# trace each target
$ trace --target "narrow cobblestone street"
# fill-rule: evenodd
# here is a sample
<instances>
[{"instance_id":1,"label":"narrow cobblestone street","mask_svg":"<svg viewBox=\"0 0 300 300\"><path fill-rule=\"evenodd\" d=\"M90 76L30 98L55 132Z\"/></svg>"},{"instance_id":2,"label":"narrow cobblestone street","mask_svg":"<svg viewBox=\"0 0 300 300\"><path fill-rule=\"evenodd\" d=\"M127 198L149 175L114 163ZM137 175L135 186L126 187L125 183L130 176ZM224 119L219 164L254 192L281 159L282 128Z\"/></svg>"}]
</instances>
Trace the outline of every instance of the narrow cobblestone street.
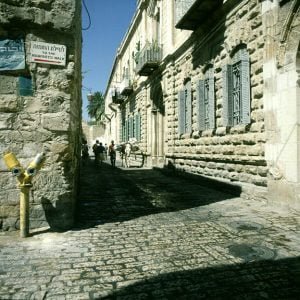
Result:
<instances>
[{"instance_id":1,"label":"narrow cobblestone street","mask_svg":"<svg viewBox=\"0 0 300 300\"><path fill-rule=\"evenodd\" d=\"M247 200L204 187L199 183L180 178L168 177L156 170L139 168L121 169L119 161L115 169L108 164L97 167L92 160L84 163L81 174L81 184L76 227L72 230L62 233L47 231L34 231L30 238L20 239L17 232L0 234L0 299L163 299L300 299L300 214L295 211L277 211L276 207L271 208L261 201Z\"/></svg>"}]
</instances>

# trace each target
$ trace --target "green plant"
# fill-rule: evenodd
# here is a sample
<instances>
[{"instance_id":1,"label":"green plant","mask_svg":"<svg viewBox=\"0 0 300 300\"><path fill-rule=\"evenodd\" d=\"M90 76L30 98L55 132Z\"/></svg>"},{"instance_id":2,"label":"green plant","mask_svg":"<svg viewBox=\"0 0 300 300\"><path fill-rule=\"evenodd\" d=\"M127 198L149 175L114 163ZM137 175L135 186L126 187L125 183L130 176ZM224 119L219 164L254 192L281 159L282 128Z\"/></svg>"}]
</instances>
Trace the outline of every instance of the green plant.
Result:
<instances>
[{"instance_id":1,"label":"green plant","mask_svg":"<svg viewBox=\"0 0 300 300\"><path fill-rule=\"evenodd\" d=\"M90 118L94 118L96 121L100 121L104 113L105 107L105 101L104 96L102 92L95 92L92 96L87 107L87 111Z\"/></svg>"}]
</instances>

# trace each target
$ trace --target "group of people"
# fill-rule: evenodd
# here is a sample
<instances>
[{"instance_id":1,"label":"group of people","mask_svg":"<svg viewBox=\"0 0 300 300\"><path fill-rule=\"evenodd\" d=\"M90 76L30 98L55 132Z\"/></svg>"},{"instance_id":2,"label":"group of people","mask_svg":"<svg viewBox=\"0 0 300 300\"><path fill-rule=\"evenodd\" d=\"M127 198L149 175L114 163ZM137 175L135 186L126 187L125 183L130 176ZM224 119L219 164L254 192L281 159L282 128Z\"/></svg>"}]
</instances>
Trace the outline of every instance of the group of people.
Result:
<instances>
[{"instance_id":1,"label":"group of people","mask_svg":"<svg viewBox=\"0 0 300 300\"><path fill-rule=\"evenodd\" d=\"M100 140L96 140L94 145L92 146L92 150L94 154L95 159L95 163L101 165L106 159L107 161L108 156L110 157L110 161L112 166L115 167L116 159L116 147L114 141L111 141L111 143L108 147L107 144L103 145L104 144L98 141ZM122 167L124 166L128 168L130 167L130 155L132 150L132 146L131 143L127 142L127 143L122 144L120 149L119 149L122 161ZM82 146L82 158L85 159L89 157L89 148L87 144L87 141L83 141Z\"/></svg>"},{"instance_id":2,"label":"group of people","mask_svg":"<svg viewBox=\"0 0 300 300\"><path fill-rule=\"evenodd\" d=\"M92 150L94 154L95 159L95 163L100 165L106 160L109 155L110 157L111 164L114 168L115 167L116 157L116 151L114 141L111 141L111 143L108 148L106 143L104 146L103 143L99 142L99 140L96 140L94 145L92 146ZM82 157L85 161L89 156L89 148L86 140L83 140L82 145Z\"/></svg>"},{"instance_id":3,"label":"group of people","mask_svg":"<svg viewBox=\"0 0 300 300\"><path fill-rule=\"evenodd\" d=\"M104 146L99 140L96 140L95 144L93 145L92 149L94 153L95 158L95 162L98 163L102 164L104 160L106 160L108 155L110 158L111 164L114 168L115 167L116 157L116 151L114 141L111 141L111 143L108 148L106 143Z\"/></svg>"}]
</instances>

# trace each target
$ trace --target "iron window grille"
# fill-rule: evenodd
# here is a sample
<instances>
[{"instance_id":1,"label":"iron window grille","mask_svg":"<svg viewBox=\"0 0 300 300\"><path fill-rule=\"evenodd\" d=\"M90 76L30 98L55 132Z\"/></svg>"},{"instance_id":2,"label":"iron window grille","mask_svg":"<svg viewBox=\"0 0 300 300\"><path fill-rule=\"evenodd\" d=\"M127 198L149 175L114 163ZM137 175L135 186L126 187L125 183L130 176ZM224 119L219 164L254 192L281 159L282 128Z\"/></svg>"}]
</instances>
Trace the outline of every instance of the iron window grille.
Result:
<instances>
[{"instance_id":1,"label":"iron window grille","mask_svg":"<svg viewBox=\"0 0 300 300\"><path fill-rule=\"evenodd\" d=\"M178 102L179 100L178 106L178 110L179 134L181 134L188 133L192 131L192 99L191 86L191 82L189 79L185 84L184 89L179 92L178 97Z\"/></svg>"},{"instance_id":2,"label":"iron window grille","mask_svg":"<svg viewBox=\"0 0 300 300\"><path fill-rule=\"evenodd\" d=\"M214 72L213 68L209 68L205 74L205 79L199 80L197 88L197 103L198 129L201 131L215 128L215 95L214 76Z\"/></svg>"},{"instance_id":3,"label":"iron window grille","mask_svg":"<svg viewBox=\"0 0 300 300\"><path fill-rule=\"evenodd\" d=\"M250 92L251 87L250 84L250 62L249 55L246 48L240 48L235 54L232 59L232 64L225 65L222 72L223 72L223 126L235 126L241 124L249 124L251 121L251 107L250 103L251 99Z\"/></svg>"}]
</instances>

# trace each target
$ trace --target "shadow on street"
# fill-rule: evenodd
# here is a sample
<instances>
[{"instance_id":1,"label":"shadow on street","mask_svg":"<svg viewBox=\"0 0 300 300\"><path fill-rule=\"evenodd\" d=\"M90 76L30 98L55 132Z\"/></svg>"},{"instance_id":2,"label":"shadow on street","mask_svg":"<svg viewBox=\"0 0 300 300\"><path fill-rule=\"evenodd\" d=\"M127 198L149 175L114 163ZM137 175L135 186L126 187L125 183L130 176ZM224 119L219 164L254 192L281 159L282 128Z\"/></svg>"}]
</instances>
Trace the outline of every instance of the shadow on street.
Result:
<instances>
[{"instance_id":1,"label":"shadow on street","mask_svg":"<svg viewBox=\"0 0 300 300\"><path fill-rule=\"evenodd\" d=\"M213 299L248 300L267 299L290 300L300 299L300 257L271 261L259 261L228 266L221 266L198 269L162 274L127 286L105 297L101 297L102 300L119 299L184 299L188 300L199 299L211 300Z\"/></svg>"},{"instance_id":2,"label":"shadow on street","mask_svg":"<svg viewBox=\"0 0 300 300\"><path fill-rule=\"evenodd\" d=\"M96 165L93 159L84 162L81 170L80 183L80 191L78 199L76 228L78 229L91 227L108 222L119 222L134 219L139 217L153 214L183 210L206 205L212 203L229 199L235 196L204 186L200 179L198 181L172 176L167 176L158 170L134 168L126 169L117 167L113 168L107 162L100 166Z\"/></svg>"}]
</instances>

